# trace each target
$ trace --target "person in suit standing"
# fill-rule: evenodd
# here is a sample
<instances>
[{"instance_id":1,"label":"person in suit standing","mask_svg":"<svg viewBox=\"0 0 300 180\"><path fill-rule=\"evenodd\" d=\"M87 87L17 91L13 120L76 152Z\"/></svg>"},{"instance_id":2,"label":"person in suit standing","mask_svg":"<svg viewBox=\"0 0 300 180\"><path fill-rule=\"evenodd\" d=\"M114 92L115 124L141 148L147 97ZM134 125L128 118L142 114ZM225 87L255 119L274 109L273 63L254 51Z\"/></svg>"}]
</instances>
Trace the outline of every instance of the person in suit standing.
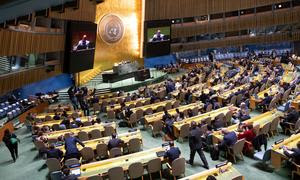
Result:
<instances>
[{"instance_id":1,"label":"person in suit standing","mask_svg":"<svg viewBox=\"0 0 300 180\"><path fill-rule=\"evenodd\" d=\"M79 143L82 147L86 147L85 146L79 139L75 137L74 138L72 134L71 134L69 138L68 136L65 140L65 148L66 152L65 156L65 160L69 159L74 158L80 159L80 153L77 147L77 143Z\"/></svg>"},{"instance_id":2,"label":"person in suit standing","mask_svg":"<svg viewBox=\"0 0 300 180\"><path fill-rule=\"evenodd\" d=\"M165 152L164 158L168 158L168 160L170 164L176 159L180 157L181 153L181 152L178 147L174 147L174 142L172 141L169 142L170 149L166 151L166 154Z\"/></svg>"},{"instance_id":3,"label":"person in suit standing","mask_svg":"<svg viewBox=\"0 0 300 180\"><path fill-rule=\"evenodd\" d=\"M190 155L190 159L186 161L188 164L193 165L195 155L196 151L199 155L204 165L204 168L209 169L208 163L205 156L203 152L203 146L201 137L202 133L200 129L197 125L196 122L193 121L191 124L191 129L189 135L189 139Z\"/></svg>"},{"instance_id":4,"label":"person in suit standing","mask_svg":"<svg viewBox=\"0 0 300 180\"><path fill-rule=\"evenodd\" d=\"M109 140L108 145L108 150L109 150L116 147L119 147L125 142L120 139L116 137L118 136L114 133L112 135L112 139Z\"/></svg>"}]
</instances>

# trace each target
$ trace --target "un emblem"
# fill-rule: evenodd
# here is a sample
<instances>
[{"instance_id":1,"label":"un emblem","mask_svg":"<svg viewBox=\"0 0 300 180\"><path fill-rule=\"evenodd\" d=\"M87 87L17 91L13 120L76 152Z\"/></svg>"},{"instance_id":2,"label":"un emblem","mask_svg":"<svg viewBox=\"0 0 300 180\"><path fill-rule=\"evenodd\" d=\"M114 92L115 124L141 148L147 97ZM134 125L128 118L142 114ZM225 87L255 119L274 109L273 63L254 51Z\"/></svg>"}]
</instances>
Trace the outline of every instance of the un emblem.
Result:
<instances>
[{"instance_id":1,"label":"un emblem","mask_svg":"<svg viewBox=\"0 0 300 180\"><path fill-rule=\"evenodd\" d=\"M124 33L124 26L122 21L118 16L111 14L107 14L99 21L98 26L98 34L104 42L111 44L119 42L123 37Z\"/></svg>"}]
</instances>

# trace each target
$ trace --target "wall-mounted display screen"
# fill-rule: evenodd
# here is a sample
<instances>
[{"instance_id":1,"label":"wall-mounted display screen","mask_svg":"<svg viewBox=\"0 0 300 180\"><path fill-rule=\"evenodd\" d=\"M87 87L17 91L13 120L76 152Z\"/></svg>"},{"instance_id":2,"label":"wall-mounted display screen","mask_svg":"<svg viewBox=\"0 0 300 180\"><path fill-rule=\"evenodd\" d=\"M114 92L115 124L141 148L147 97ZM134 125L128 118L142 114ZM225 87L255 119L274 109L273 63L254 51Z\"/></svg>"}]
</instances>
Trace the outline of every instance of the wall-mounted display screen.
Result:
<instances>
[{"instance_id":1,"label":"wall-mounted display screen","mask_svg":"<svg viewBox=\"0 0 300 180\"><path fill-rule=\"evenodd\" d=\"M89 22L71 21L67 24L66 44L65 55L64 72L71 73L75 73L91 69L93 68L94 62L95 49L96 35L97 25L93 23Z\"/></svg>"},{"instance_id":2,"label":"wall-mounted display screen","mask_svg":"<svg viewBox=\"0 0 300 180\"><path fill-rule=\"evenodd\" d=\"M153 57L166 55L170 54L170 49L171 29L171 21L169 20L159 20L157 21L147 21L145 22L144 43L144 51L145 57Z\"/></svg>"}]
</instances>

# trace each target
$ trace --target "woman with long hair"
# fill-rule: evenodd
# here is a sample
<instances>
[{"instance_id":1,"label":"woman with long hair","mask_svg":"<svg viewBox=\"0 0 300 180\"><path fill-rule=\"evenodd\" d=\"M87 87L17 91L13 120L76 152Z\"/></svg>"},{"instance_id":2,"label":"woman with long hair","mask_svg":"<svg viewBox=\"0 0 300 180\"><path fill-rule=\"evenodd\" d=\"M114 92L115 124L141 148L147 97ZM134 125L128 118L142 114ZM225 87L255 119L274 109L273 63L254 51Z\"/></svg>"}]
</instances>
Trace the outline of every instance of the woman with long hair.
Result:
<instances>
[{"instance_id":1,"label":"woman with long hair","mask_svg":"<svg viewBox=\"0 0 300 180\"><path fill-rule=\"evenodd\" d=\"M16 161L16 158L18 158L18 142L20 142L20 141L14 133L11 133L7 128L4 133L3 141L8 149L9 149L10 152L14 162Z\"/></svg>"}]
</instances>

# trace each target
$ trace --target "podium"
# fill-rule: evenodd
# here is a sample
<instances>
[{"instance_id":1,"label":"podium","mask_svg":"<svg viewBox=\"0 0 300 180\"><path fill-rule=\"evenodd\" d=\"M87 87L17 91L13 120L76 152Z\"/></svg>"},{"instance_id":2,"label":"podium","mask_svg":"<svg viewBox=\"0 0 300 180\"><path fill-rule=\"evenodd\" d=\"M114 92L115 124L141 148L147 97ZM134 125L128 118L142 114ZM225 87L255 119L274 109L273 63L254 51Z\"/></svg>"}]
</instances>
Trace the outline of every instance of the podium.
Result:
<instances>
[{"instance_id":1,"label":"podium","mask_svg":"<svg viewBox=\"0 0 300 180\"><path fill-rule=\"evenodd\" d=\"M108 83L112 83L127 79L134 77L136 81L143 81L150 78L150 73L149 69L139 69L138 67L138 63L136 62L128 62L124 63L121 63L117 65L114 66L112 71L107 71L103 73L102 74L103 82Z\"/></svg>"}]
</instances>

